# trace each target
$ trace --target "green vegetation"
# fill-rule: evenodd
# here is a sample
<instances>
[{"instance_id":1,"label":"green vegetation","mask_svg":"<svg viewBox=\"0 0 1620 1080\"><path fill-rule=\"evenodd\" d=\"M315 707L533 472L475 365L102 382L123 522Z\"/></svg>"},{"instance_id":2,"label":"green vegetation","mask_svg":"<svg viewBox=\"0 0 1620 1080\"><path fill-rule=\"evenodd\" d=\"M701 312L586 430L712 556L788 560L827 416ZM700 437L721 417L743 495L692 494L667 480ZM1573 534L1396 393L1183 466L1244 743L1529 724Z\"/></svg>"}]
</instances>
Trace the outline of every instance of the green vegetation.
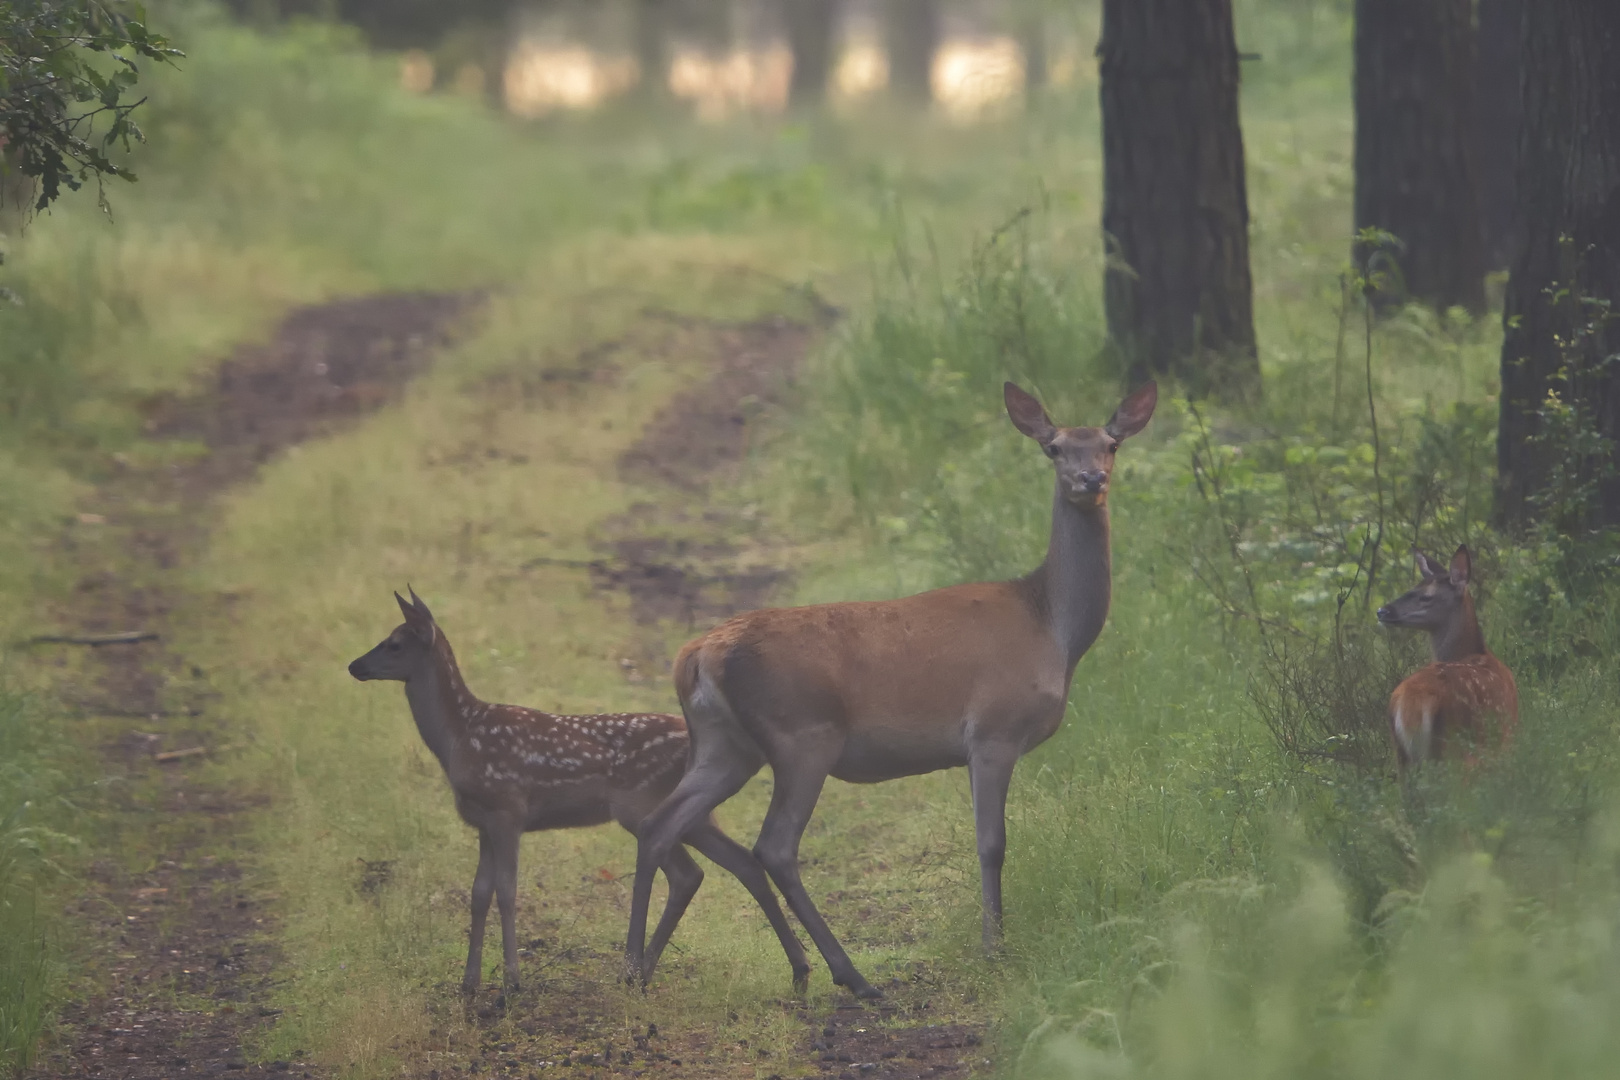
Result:
<instances>
[{"instance_id":1,"label":"green vegetation","mask_svg":"<svg viewBox=\"0 0 1620 1080\"><path fill-rule=\"evenodd\" d=\"M134 180L134 174L111 159L110 154L143 138L133 113L141 101L132 93L140 73L139 61L170 62L179 55L160 35L148 33L139 4L37 0L0 6L0 134L0 194L28 200L33 209L44 210L60 196L64 185L76 191L88 180L111 177ZM105 65L97 63L97 54L108 59ZM0 205L0 210L24 209Z\"/></svg>"},{"instance_id":2,"label":"green vegetation","mask_svg":"<svg viewBox=\"0 0 1620 1080\"><path fill-rule=\"evenodd\" d=\"M452 637L472 688L486 698L568 709L671 707L662 674L627 682L620 661L639 631L580 571L534 560L589 558L611 530L695 528L685 497L640 487L614 467L647 418L705 370L706 340L666 313L717 320L802 313L807 281L850 312L814 358L801 402L739 483L710 497L733 544L800 571L794 601L879 596L1031 567L1046 541L1049 473L1000 412L1000 381L1017 378L1062 422L1100 423L1122 389L1102 335L1096 114L1088 85L998 127L959 128L880 115L799 126L653 127L629 114L512 125L454 97L411 98L346 35L308 24L266 37L181 7L168 30L189 59L152 73L141 184L120 191L114 221L67 199L11 247L1 283L23 301L0 310L0 634L13 641L65 594L67 574L46 549L114 457L184 453L140 439L143 401L187 386L234 342L261 337L290 305L376 289L493 287L479 321L400 402L348 432L287 454L229 498L186 588L236 599L181 615L175 648L206 671L246 751L201 773L275 800L258 833L288 964L266 1057L306 1051L352 1076L389 1076L401 1060L459 1061L465 1030L452 1002L475 850L393 686L357 686L342 668L394 625L389 590L414 583ZM1116 599L1110 627L1080 667L1065 728L1019 767L1010 812L1007 957L989 964L977 955L978 898L965 777L948 773L869 788L832 784L806 839L807 883L867 974L920 986L936 1017L992 1016L997 1068L1027 1076L1599 1076L1620 1050L1610 1019L1620 1007L1615 818L1620 585L1577 536L1498 537L1489 529L1497 326L1408 311L1368 325L1342 269L1349 243L1348 5L1240 2L1239 41L1266 58L1245 70L1257 318L1268 397L1250 413L1209 412L1166 394L1154 423L1122 453L1114 504ZM519 901L544 1001L564 995L621 1027L701 1030L732 1070L787 1071L803 1039L776 944L736 883L712 872L647 998L614 985L633 855L627 837L606 828L526 839ZM1436 770L1404 801L1380 744L1382 696L1422 650L1372 630L1370 609L1409 586L1411 543L1443 549L1463 539L1481 551L1485 633L1520 678L1524 724L1509 755L1471 780ZM24 986L50 963L34 869L3 877L0 986ZM4 743L0 814L58 791L49 745ZM39 1015L33 989L20 1007L0 999L0 1039L31 1046ZM720 813L727 830L749 836L769 793L762 777ZM588 379L551 378L605 352L612 358ZM386 883L364 888L358 860L391 865ZM39 727L7 705L1 740ZM818 966L811 1006L836 998ZM12 659L30 690L51 676Z\"/></svg>"},{"instance_id":3,"label":"green vegetation","mask_svg":"<svg viewBox=\"0 0 1620 1080\"><path fill-rule=\"evenodd\" d=\"M66 830L75 830L82 818L79 806L86 788L71 781L74 753L38 702L0 683L0 1075L13 1075L28 1066L49 1015L49 993L55 960L50 936L54 928L44 913L42 898L62 874L62 858L73 851L77 842Z\"/></svg>"}]
</instances>

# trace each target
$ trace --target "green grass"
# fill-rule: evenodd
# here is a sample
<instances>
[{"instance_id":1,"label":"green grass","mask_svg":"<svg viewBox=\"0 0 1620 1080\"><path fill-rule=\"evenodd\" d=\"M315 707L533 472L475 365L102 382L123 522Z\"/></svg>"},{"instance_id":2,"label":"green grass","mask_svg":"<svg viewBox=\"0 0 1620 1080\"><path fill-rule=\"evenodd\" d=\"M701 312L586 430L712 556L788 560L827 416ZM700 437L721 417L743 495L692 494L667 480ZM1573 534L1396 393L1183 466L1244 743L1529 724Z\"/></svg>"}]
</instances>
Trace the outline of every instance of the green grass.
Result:
<instances>
[{"instance_id":1,"label":"green grass","mask_svg":"<svg viewBox=\"0 0 1620 1080\"><path fill-rule=\"evenodd\" d=\"M35 222L2 271L24 306L0 308L0 628L13 637L51 608L70 580L47 548L118 453L137 453L145 398L187 386L236 341L262 336L289 305L372 289L494 287L477 329L395 404L352 431L283 456L230 498L188 590L236 596L231 616L186 614L175 647L208 671L247 751L207 771L276 800L257 833L263 870L276 884L287 968L267 1057L304 1051L352 1076L392 1075L404 1061L465 1062L470 1035L451 1009L475 850L393 687L355 685L342 668L394 625L390 591L410 581L434 607L479 694L569 710L670 708L664 681L627 682L619 663L641 632L579 572L526 562L587 556L608 522L664 529L690 505L630 484L613 465L647 416L704 370L703 347L648 311L727 319L801 310L807 281L850 313L815 357L799 409L757 453L747 480L714 495L734 541L799 569L795 601L872 597L1024 571L1040 557L1048 518L1048 468L1001 415L999 382L1013 377L1038 392L1060 423L1101 423L1124 390L1104 348L1095 86L1055 94L1022 119L978 130L883 113L811 123L690 126L617 114L514 125L456 98L410 98L393 87L393 68L329 30L306 26L268 37L228 26L202 8L172 9L189 60L154 79L138 185L114 189L111 223L80 199ZM1122 454L1114 507L1116 599L1108 630L1080 666L1065 727L1019 767L1010 808L1007 957L991 965L977 955L978 894L965 778L953 772L868 788L831 783L806 839L807 883L869 976L901 978L941 1016L992 1017L997 1069L1020 1076L1597 1076L1614 1059L1615 963L1616 585L1564 572L1556 542L1515 543L1488 530L1498 326L1410 311L1367 328L1340 286L1351 226L1348 3L1238 3L1244 73L1256 311L1268 398L1246 413L1194 412L1167 387L1158 417ZM1467 540L1486 551L1485 632L1520 676L1524 728L1506 760L1471 783L1441 774L1405 803L1387 770L1302 762L1280 750L1259 709L1276 662L1232 601L1248 571L1264 611L1320 636L1349 573L1338 548L1304 543L1304 505L1352 538L1376 519L1368 382L1380 417L1376 455L1390 510L1377 601L1408 586L1404 543ZM775 1054L721 1053L720 1070L780 1072L804 1030L779 1004L788 980L775 944L740 888L712 872L648 998L611 983L626 912L630 838L605 828L527 838L520 900L525 935L547 939L541 1003L573 994L625 1032L645 1022ZM524 401L508 389L616 341L615 374L558 400ZM762 777L720 814L734 835L751 836L769 793ZM1349 610L1359 656L1410 665L1413 650L1379 644L1358 601ZM363 892L357 860L391 860L389 884ZM1195 453L1222 478L1222 494L1201 497L1190 468ZM29 948L0 957L10 970L48 970L50 953ZM837 1000L819 970L811 1006Z\"/></svg>"},{"instance_id":2,"label":"green grass","mask_svg":"<svg viewBox=\"0 0 1620 1080\"><path fill-rule=\"evenodd\" d=\"M59 718L51 716L40 700L15 688L8 672L0 687L0 1076L22 1075L30 1064L57 997L57 954L53 937L60 931L48 909L65 891L65 860L80 842L73 836L85 822L82 807L89 789L74 779L82 774L82 762L60 728Z\"/></svg>"}]
</instances>

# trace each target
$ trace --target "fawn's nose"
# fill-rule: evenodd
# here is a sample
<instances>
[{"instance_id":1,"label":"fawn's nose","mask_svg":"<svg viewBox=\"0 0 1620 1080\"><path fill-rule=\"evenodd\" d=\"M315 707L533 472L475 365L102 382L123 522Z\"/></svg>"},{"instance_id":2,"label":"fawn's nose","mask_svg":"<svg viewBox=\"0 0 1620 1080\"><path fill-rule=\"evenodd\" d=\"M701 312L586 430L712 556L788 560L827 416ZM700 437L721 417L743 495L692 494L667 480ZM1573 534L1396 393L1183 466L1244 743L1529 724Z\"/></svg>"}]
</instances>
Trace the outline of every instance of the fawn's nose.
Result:
<instances>
[{"instance_id":1,"label":"fawn's nose","mask_svg":"<svg viewBox=\"0 0 1620 1080\"><path fill-rule=\"evenodd\" d=\"M1393 608L1387 604L1378 608L1376 614L1377 618L1380 622L1385 623L1392 621L1395 615Z\"/></svg>"},{"instance_id":2,"label":"fawn's nose","mask_svg":"<svg viewBox=\"0 0 1620 1080\"><path fill-rule=\"evenodd\" d=\"M1108 474L1101 470L1086 470L1080 472L1079 477L1083 489L1090 493L1100 492L1106 485Z\"/></svg>"},{"instance_id":3,"label":"fawn's nose","mask_svg":"<svg viewBox=\"0 0 1620 1080\"><path fill-rule=\"evenodd\" d=\"M363 658L359 658L348 664L348 671L350 675L358 680L365 681L366 677L363 670Z\"/></svg>"}]
</instances>

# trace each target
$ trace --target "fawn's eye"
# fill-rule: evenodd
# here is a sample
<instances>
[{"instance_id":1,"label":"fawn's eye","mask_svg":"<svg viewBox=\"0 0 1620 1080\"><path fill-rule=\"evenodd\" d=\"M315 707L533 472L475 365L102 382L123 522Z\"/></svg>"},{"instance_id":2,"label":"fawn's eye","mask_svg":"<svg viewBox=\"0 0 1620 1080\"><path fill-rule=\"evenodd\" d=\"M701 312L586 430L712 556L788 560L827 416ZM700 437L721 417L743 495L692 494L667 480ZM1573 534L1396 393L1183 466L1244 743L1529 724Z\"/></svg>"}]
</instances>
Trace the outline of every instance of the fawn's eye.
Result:
<instances>
[{"instance_id":1,"label":"fawn's eye","mask_svg":"<svg viewBox=\"0 0 1620 1080\"><path fill-rule=\"evenodd\" d=\"M1108 447L1108 453L1113 454L1117 453L1120 445L1118 442L1112 442Z\"/></svg>"},{"instance_id":2,"label":"fawn's eye","mask_svg":"<svg viewBox=\"0 0 1620 1080\"><path fill-rule=\"evenodd\" d=\"M1058 448L1053 444L1046 444L1044 447L1045 452L1048 457L1054 459L1058 456Z\"/></svg>"}]
</instances>

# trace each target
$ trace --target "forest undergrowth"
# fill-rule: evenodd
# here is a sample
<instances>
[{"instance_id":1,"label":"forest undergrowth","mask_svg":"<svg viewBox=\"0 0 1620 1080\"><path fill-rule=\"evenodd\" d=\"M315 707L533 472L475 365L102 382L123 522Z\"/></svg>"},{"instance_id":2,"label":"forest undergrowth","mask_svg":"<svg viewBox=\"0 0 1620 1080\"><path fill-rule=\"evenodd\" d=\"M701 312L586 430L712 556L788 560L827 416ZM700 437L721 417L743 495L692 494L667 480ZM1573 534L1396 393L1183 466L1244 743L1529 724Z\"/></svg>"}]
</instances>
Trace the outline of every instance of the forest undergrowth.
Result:
<instances>
[{"instance_id":1,"label":"forest undergrowth","mask_svg":"<svg viewBox=\"0 0 1620 1080\"><path fill-rule=\"evenodd\" d=\"M654 410L701 371L703 358L649 339L644 319L802 317L806 282L847 315L809 361L796 410L772 416L745 478L712 497L798 575L780 602L872 597L1028 570L1045 547L1050 473L1000 411L1003 378L1035 391L1060 423L1101 423L1126 387L1103 336L1096 87L1084 81L1019 118L974 129L892 117L702 126L613 115L516 125L455 97L403 94L391 62L314 23L264 35L179 3L165 9L187 61L153 75L140 184L113 190L113 219L68 201L8 242L0 319L0 638L26 637L73 587L51 546L121 460L157 465L200 448L144 436L152 400L193 386L235 342L262 337L293 304L389 289L490 290L485 323L402 400L349 434L281 458L226 505L192 587L235 596L232 618L179 618L180 648L205 660L250 749L214 778L272 798L257 858L280 881L285 1020L261 1056L302 1049L344 1075L384 1076L447 1049L446 988L461 948L469 844L391 689L351 686L341 668L392 626L388 591L412 582L435 607L484 696L571 708L668 708L667 686L622 667L627 618L574 574L516 569L536 558L590 559L593 524L634 512L639 494L610 464ZM1122 451L1114 494L1115 602L1109 627L1079 668L1064 729L1019 766L1010 809L1007 955L982 960L966 784L955 773L869 788L832 784L807 840L808 880L857 958L952 1016L992 1017L995 1069L1021 1076L1597 1076L1617 1055L1620 818L1614 804L1620 615L1612 554L1572 526L1507 537L1491 526L1499 325L1411 308L1368 319L1351 275L1348 4L1239 0L1239 41L1266 58L1245 68L1244 113L1264 401L1244 410L1186 401L1167 385L1154 423ZM17 1060L48 1026L50 1002L94 979L57 904L99 837L77 750L52 727L52 674L8 650L0 712L1 985L0 1051ZM1509 754L1470 781L1435 769L1403 799L1381 731L1388 689L1423 659L1422 643L1376 629L1370 612L1412 584L1411 545L1444 555L1464 541L1477 553L1484 632L1520 679L1523 727ZM803 1041L769 937L736 934L746 900L712 873L650 1006L612 997L614 1008L692 1022L768 1076ZM527 840L522 900L559 971L587 979L618 947L626 838L598 830ZM603 380L543 406L506 393L614 354ZM760 780L721 819L745 837L769 794ZM355 860L391 865L387 889L360 891Z\"/></svg>"}]
</instances>

